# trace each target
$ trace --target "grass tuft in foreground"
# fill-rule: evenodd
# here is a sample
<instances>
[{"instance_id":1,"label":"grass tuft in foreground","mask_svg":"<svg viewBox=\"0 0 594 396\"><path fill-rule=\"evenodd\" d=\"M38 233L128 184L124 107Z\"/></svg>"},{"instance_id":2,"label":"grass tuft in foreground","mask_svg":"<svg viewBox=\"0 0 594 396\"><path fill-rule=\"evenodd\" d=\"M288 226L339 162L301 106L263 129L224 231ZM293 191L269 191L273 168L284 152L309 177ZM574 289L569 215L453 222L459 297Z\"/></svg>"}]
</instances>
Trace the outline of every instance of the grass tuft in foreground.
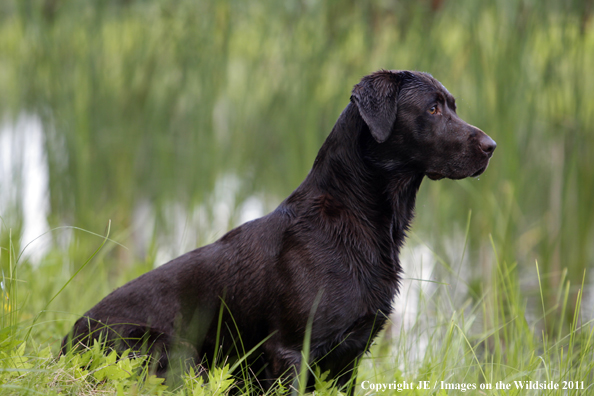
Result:
<instances>
[{"instance_id":1,"label":"grass tuft in foreground","mask_svg":"<svg viewBox=\"0 0 594 396\"><path fill-rule=\"evenodd\" d=\"M476 394L541 395L543 391L526 387L558 385L559 389L547 390L546 395L582 395L594 391L594 328L591 322L583 322L580 316L584 285L579 285L576 301L569 301L571 283L566 280L556 293L556 299L551 306L548 299L541 298L542 311L531 308L521 287L517 265L495 260L491 277L481 284L476 295L471 292L461 298L455 283L464 281L453 271L438 283L415 282L403 290L395 304L408 304L406 314L415 316L406 324L397 316L363 359L359 370L356 390L357 394L399 394L398 387L408 386L407 394L428 395L461 394L476 387ZM177 387L168 386L147 372L146 357L105 351L97 344L85 351L58 356L59 342L73 320L55 309L75 306L60 300L63 294L75 293L85 300L81 304L90 306L95 297L84 292L91 280L85 277L86 271L96 276L95 260L102 261L99 249L88 260L89 265L76 278L64 276L51 264L34 267L23 259L17 263L14 245L10 242L0 250L9 270L2 278L2 309L0 337L0 394L106 394L221 395L236 390L240 394L256 394L257 384L246 384L245 379L252 376L246 364L224 364L208 372L198 367L188 370ZM569 304L577 307L571 326L566 330L559 324L559 331L544 333L544 329L554 324L543 322L551 310L567 311ZM336 395L340 392L326 380L326 375L306 366L308 372L316 377L316 395ZM286 394L305 389L297 384L272 388L268 394ZM543 275L536 263L532 275L539 283ZM59 258L59 252L51 252L48 262ZM387 388L384 392L376 390L378 386ZM440 258L442 265L453 268ZM420 384L429 389L416 389Z\"/></svg>"}]
</instances>

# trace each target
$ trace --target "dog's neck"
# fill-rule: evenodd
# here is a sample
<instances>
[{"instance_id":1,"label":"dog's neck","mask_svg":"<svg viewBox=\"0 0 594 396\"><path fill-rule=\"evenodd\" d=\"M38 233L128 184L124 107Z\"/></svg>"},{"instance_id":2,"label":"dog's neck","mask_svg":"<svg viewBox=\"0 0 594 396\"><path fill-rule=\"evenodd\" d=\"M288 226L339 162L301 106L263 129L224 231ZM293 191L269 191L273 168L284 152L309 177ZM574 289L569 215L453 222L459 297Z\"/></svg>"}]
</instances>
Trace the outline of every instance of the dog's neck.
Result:
<instances>
[{"instance_id":1,"label":"dog's neck","mask_svg":"<svg viewBox=\"0 0 594 396\"><path fill-rule=\"evenodd\" d=\"M356 106L351 103L345 108L319 152L311 171L305 181L292 195L311 194L317 196L326 195L339 201L339 205L353 214L365 217L360 219L379 233L389 233L398 251L402 245L407 231L413 219L416 195L423 178L423 174L402 170L393 170L388 173L373 167L364 157L364 143L369 136L369 131Z\"/></svg>"}]
</instances>

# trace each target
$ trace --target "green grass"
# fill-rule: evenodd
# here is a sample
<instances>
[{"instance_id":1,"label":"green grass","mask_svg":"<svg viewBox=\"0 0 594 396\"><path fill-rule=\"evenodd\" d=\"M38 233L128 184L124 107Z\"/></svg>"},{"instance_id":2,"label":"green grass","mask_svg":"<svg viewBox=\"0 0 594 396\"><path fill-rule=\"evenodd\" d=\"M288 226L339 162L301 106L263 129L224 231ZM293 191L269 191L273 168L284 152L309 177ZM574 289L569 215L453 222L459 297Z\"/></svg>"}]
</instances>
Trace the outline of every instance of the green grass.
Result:
<instances>
[{"instance_id":1,"label":"green grass","mask_svg":"<svg viewBox=\"0 0 594 396\"><path fill-rule=\"evenodd\" d=\"M451 263L436 257L437 266L430 279L408 279L396 304L407 304L406 323L396 316L362 360L356 389L359 394L368 394L371 384L401 385L426 381L430 389L407 391L419 395L445 395L441 381L456 386L494 387L475 394L512 395L541 395L542 391L516 389L515 381L536 381L563 385L564 381L577 382L586 389L546 391L551 395L575 395L590 394L594 385L594 326L580 317L583 285L579 285L576 301L568 301L570 281L563 279L563 286L556 290L553 305L542 296L538 311L531 312L518 275L518 265L496 260L491 276L485 279L478 295L472 296L456 293L456 288L463 287L464 281L458 274L460 263ZM240 386L240 393L246 393L243 382L234 382L235 375L241 378L249 377L249 370L239 362L232 366L226 364L197 376L194 370L183 375L183 383L174 390L162 384L160 379L148 375L143 357L117 359L116 355L100 349L98 345L84 353L57 357L60 340L76 318L63 310L68 299L77 299L81 307L88 306L108 291L107 284L97 285L97 271L105 257L103 252L115 243L93 235L98 249L91 253L78 274L60 273L49 265L33 266L26 261L16 262L17 253L10 245L2 247L2 254L10 257L12 273L3 279L2 328L0 334L0 394L148 394L205 395L226 394L235 386ZM578 308L569 328L560 327L554 335L548 335L541 330L550 310L567 311L574 305ZM325 380L325 375L303 366L317 377L316 394L335 395L338 390ZM431 282L438 269L446 266L454 270L449 275ZM535 262L529 275L540 282L544 276ZM57 261L68 261L68 256L61 252L55 251L50 254ZM271 394L291 393L286 386L270 390ZM494 389L498 383L511 384L508 391ZM98 295L87 290L94 287L101 288ZM394 388L385 394L399 394ZM460 389L446 394L461 394ZM412 261L417 268L423 263ZM540 295L545 296L540 285Z\"/></svg>"}]
</instances>

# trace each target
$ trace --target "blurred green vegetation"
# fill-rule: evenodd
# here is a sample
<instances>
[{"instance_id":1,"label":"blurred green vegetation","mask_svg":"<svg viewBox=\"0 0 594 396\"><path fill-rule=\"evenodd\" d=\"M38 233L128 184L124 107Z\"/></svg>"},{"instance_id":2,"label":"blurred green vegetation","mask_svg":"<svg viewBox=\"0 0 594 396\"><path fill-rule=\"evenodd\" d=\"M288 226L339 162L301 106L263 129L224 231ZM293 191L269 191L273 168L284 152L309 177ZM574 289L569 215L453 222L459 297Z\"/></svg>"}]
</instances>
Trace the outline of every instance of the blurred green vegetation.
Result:
<instances>
[{"instance_id":1,"label":"blurred green vegetation","mask_svg":"<svg viewBox=\"0 0 594 396\"><path fill-rule=\"evenodd\" d=\"M567 324L573 319L572 301L594 259L594 73L594 36L591 1L502 0L487 2L468 0L398 1L256 1L218 0L134 1L4 0L0 5L0 115L8 124L24 114L42 119L49 174L49 226L72 225L100 233L111 218L114 239L133 248L134 214L139 206L148 204L157 219L150 227L151 249L138 257L113 245L102 262L101 280L128 278L151 267L159 235L168 235L179 224L169 209L181 206L190 217L198 207L212 201L217 181L230 175L239 181L232 204L237 208L250 196L259 196L270 211L304 179L319 148L348 101L352 87L363 76L379 68L429 71L456 96L460 116L490 134L499 144L488 171L477 180L424 182L419 194L414 232L439 255L457 262L464 249L454 242L462 236L471 209L467 255L470 292L479 297L484 279L492 276L494 261L489 235L493 238L499 261L510 263L520 277L538 261L547 299L554 301L566 278L571 282ZM55 250L41 263L71 275L99 242L76 232L66 248L60 244L61 230L51 234L57 244L73 258L64 265ZM9 246L7 227L12 227L16 253L21 249L19 218L2 228L2 246ZM91 304L66 291L63 310L83 310ZM539 303L538 286L532 273L524 285L530 298ZM0 215L23 212L17 205L0 209ZM5 273L10 265L9 254L0 255ZM211 237L200 236L193 245L212 241ZM207 222L212 222L213 211L206 211ZM132 268L121 263L145 263ZM13 188L0 180L2 190ZM60 289L46 282L41 287ZM229 228L238 218L231 216Z\"/></svg>"}]
</instances>

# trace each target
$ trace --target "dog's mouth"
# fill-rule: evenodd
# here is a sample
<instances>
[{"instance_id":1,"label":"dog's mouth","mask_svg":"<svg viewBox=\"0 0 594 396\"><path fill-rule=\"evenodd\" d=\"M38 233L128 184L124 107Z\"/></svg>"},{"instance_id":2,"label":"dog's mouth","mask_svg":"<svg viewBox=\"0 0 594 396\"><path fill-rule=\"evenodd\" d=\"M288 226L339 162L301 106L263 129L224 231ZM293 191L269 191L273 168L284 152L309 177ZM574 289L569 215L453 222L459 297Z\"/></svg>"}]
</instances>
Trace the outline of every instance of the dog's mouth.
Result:
<instances>
[{"instance_id":1,"label":"dog's mouth","mask_svg":"<svg viewBox=\"0 0 594 396\"><path fill-rule=\"evenodd\" d=\"M471 177L476 177L482 174L487 168L487 166L485 166L483 167L473 174L472 173Z\"/></svg>"},{"instance_id":2,"label":"dog's mouth","mask_svg":"<svg viewBox=\"0 0 594 396\"><path fill-rule=\"evenodd\" d=\"M488 165L484 165L486 166L482 167L474 173L470 175L467 174L463 175L445 175L441 173L435 172L426 172L425 175L430 179L435 181L436 180L440 180L446 177L450 179L455 180L463 179L467 177L477 177L483 173L487 169Z\"/></svg>"}]
</instances>

